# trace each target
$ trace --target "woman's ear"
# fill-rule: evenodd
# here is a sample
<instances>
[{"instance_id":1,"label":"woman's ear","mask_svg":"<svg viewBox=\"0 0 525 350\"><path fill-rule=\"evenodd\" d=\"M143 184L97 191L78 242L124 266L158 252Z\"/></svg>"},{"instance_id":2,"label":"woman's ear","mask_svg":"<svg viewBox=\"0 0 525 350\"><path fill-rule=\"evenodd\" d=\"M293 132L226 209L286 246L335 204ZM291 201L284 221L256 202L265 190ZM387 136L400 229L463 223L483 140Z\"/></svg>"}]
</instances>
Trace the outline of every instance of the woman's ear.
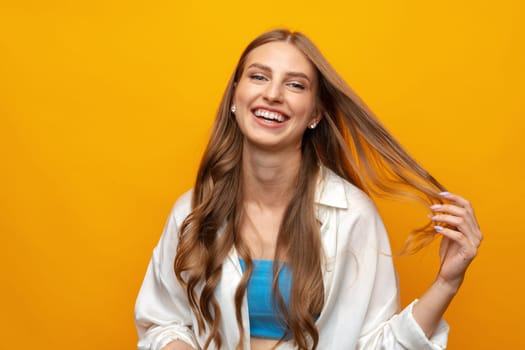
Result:
<instances>
[{"instance_id":1,"label":"woman's ear","mask_svg":"<svg viewBox=\"0 0 525 350\"><path fill-rule=\"evenodd\" d=\"M324 111L322 107L318 105L315 109L312 122L316 124L320 124L319 123L322 119L324 115Z\"/></svg>"},{"instance_id":2,"label":"woman's ear","mask_svg":"<svg viewBox=\"0 0 525 350\"><path fill-rule=\"evenodd\" d=\"M323 117L321 110L317 109L316 110L308 126L308 128L313 129L317 128L316 127L322 119Z\"/></svg>"}]
</instances>

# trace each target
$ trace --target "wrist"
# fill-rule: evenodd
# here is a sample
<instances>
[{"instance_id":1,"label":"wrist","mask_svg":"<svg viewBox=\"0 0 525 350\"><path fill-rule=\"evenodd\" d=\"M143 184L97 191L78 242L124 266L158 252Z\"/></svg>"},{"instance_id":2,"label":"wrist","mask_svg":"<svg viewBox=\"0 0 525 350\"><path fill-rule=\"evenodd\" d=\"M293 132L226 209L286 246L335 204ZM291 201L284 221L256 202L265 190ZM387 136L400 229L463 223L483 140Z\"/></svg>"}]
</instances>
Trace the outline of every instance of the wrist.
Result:
<instances>
[{"instance_id":1,"label":"wrist","mask_svg":"<svg viewBox=\"0 0 525 350\"><path fill-rule=\"evenodd\" d=\"M445 293L449 295L454 296L456 295L463 281L463 278L453 281L446 280L437 276L439 277L435 280L434 285L440 290Z\"/></svg>"}]
</instances>

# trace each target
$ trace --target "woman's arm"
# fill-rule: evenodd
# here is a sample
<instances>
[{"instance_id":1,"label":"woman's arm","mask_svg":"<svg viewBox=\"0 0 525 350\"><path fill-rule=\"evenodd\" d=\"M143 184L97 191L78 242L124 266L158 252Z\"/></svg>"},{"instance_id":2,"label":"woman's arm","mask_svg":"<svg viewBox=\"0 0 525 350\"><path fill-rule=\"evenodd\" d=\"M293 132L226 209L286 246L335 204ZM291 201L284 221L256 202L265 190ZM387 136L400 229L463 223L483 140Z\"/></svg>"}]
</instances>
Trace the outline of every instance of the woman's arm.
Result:
<instances>
[{"instance_id":1,"label":"woman's arm","mask_svg":"<svg viewBox=\"0 0 525 350\"><path fill-rule=\"evenodd\" d=\"M437 232L443 236L440 248L441 265L440 270L435 282L414 306L412 311L414 317L428 338L432 335L443 314L461 286L467 269L470 264L475 257L483 237L476 219L473 209L468 201L457 195L444 192L443 197L450 203L441 205L437 204L432 206L431 210L436 214L431 217L434 222L446 224L447 228L440 225L435 226Z\"/></svg>"},{"instance_id":2,"label":"woman's arm","mask_svg":"<svg viewBox=\"0 0 525 350\"><path fill-rule=\"evenodd\" d=\"M457 292L463 280L467 268L475 256L481 240L481 234L471 207L467 201L456 195L444 194L447 204L432 207L434 214L431 219L445 227L435 229L443 235L440 251L441 267L435 282L419 300L412 303L396 315L395 313L396 298L392 298L392 302L385 303L385 297L396 292L397 288L393 274L393 263L387 255L379 254L375 271L368 271L376 276L367 313L357 348L365 350L390 349L388 350L409 349L441 350L446 348L448 330L448 326L442 319L443 314ZM388 239L385 232L380 226L380 218L374 213L364 216L354 228L360 231L374 233L368 237L377 236L382 247L388 248ZM372 261L364 260L360 267L361 272L365 265L372 266ZM375 217L372 222L376 222L376 229L364 218Z\"/></svg>"},{"instance_id":3,"label":"woman's arm","mask_svg":"<svg viewBox=\"0 0 525 350\"><path fill-rule=\"evenodd\" d=\"M193 348L184 342L178 340L176 341L171 342L163 348L160 350L193 350Z\"/></svg>"},{"instance_id":4,"label":"woman's arm","mask_svg":"<svg viewBox=\"0 0 525 350\"><path fill-rule=\"evenodd\" d=\"M146 274L135 305L135 321L139 337L138 350L164 350L168 344L174 343L174 350L199 349L193 329L192 314L188 304L185 290L176 278L173 268L173 263L178 242L178 235L180 224L189 211L191 199L191 192L188 192L177 201L169 217L163 233L153 252ZM182 341L182 345L175 345Z\"/></svg>"}]
</instances>

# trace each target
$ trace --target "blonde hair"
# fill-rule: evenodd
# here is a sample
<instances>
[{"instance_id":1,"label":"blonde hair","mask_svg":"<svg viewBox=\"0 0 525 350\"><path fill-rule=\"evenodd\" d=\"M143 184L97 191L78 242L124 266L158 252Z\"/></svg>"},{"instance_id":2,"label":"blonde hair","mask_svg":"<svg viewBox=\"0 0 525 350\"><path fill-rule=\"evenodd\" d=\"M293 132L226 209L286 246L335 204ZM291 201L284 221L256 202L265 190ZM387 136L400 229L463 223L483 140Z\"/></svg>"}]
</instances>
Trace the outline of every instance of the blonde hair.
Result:
<instances>
[{"instance_id":1,"label":"blonde hair","mask_svg":"<svg viewBox=\"0 0 525 350\"><path fill-rule=\"evenodd\" d=\"M176 277L186 289L190 306L197 319L199 334L209 327L209 335L203 349L214 343L217 348L221 348L222 342L220 331L221 309L213 294L222 274L222 264L234 246L246 263L246 270L235 293L236 318L241 338L236 349L242 349L242 340L245 335L241 317L241 306L253 265L248 249L239 231L242 209L241 201L243 190L241 167L243 137L230 110L234 92L234 86L242 74L248 54L255 48L270 42L283 41L293 45L307 57L316 71L318 82L317 102L323 116L316 129L305 131L302 144L302 160L295 193L284 215L278 236L275 258L285 257L293 273L289 308L285 306L277 284L278 264L274 264L274 300L288 330L281 340L290 337L300 350L317 349L319 335L314 320L323 307L324 293L321 269L322 253L319 224L315 217L314 200L316 181L321 164L369 194L415 196L429 203L440 201L439 193L445 189L407 153L331 66L312 42L303 34L281 29L264 33L249 44L242 54L234 73L228 83L215 120L209 142L202 159L195 184L191 212L182 224L174 265ZM434 234L429 225L414 231L407 241L406 252L417 251L432 240Z\"/></svg>"}]
</instances>

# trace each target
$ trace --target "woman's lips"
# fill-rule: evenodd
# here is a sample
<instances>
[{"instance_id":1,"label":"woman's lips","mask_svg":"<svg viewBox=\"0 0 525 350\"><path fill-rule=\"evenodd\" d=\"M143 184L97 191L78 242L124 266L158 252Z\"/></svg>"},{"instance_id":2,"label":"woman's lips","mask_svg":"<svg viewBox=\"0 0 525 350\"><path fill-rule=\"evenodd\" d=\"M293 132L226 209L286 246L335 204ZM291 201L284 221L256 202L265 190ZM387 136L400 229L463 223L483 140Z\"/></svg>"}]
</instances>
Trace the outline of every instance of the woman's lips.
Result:
<instances>
[{"instance_id":1,"label":"woman's lips","mask_svg":"<svg viewBox=\"0 0 525 350\"><path fill-rule=\"evenodd\" d=\"M266 121L277 123L281 123L286 121L288 118L287 116L279 112L262 108L258 108L252 111L252 112L257 118L262 119Z\"/></svg>"}]
</instances>

